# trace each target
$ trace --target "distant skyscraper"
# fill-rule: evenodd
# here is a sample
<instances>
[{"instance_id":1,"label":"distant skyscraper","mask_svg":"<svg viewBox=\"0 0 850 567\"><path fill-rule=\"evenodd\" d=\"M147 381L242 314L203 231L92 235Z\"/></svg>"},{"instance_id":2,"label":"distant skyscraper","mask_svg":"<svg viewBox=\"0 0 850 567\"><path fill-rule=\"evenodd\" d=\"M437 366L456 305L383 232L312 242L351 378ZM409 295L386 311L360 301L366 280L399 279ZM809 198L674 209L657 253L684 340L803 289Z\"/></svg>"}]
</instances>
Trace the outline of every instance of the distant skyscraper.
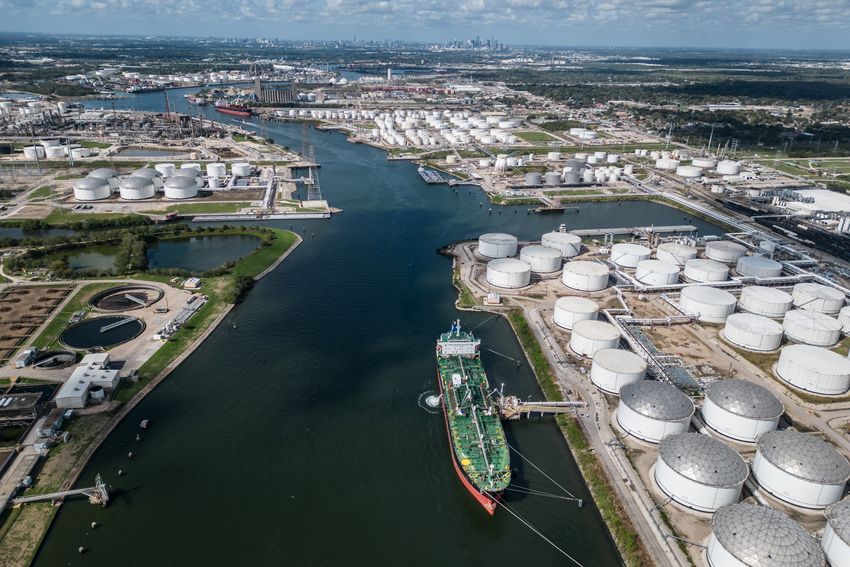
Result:
<instances>
[{"instance_id":1,"label":"distant skyscraper","mask_svg":"<svg viewBox=\"0 0 850 567\"><path fill-rule=\"evenodd\" d=\"M387 83L392 83L393 79L392 69L391 68L387 68Z\"/></svg>"}]
</instances>

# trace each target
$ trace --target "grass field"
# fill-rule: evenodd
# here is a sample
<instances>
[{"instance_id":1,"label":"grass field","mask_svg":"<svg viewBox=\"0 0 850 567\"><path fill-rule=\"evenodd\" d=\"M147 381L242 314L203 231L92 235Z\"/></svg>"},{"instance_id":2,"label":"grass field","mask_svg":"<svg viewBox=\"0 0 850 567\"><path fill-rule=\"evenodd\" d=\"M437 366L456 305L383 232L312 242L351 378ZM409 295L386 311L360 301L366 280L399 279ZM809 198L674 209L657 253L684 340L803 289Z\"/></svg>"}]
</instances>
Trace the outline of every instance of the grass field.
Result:
<instances>
[{"instance_id":1,"label":"grass field","mask_svg":"<svg viewBox=\"0 0 850 567\"><path fill-rule=\"evenodd\" d=\"M51 225L59 226L71 223L97 219L98 220L122 218L129 215L124 213L75 213L67 209L55 208L43 221Z\"/></svg>"},{"instance_id":2,"label":"grass field","mask_svg":"<svg viewBox=\"0 0 850 567\"><path fill-rule=\"evenodd\" d=\"M521 131L514 134L519 138L527 142L534 143L544 142L549 142L557 139L545 132L533 131Z\"/></svg>"},{"instance_id":3,"label":"grass field","mask_svg":"<svg viewBox=\"0 0 850 567\"><path fill-rule=\"evenodd\" d=\"M58 343L59 337L68 324L69 319L73 313L86 307L89 298L97 292L107 288L114 284L102 283L86 285L79 289L63 309L54 316L48 325L42 332L33 342L33 346L44 349L54 346Z\"/></svg>"},{"instance_id":4,"label":"grass field","mask_svg":"<svg viewBox=\"0 0 850 567\"><path fill-rule=\"evenodd\" d=\"M239 201L241 202L213 203L188 203L171 205L163 209L154 210L145 212L148 214L165 214L173 212L178 212L181 214L205 214L234 213L244 208L250 207L250 202Z\"/></svg>"},{"instance_id":5,"label":"grass field","mask_svg":"<svg viewBox=\"0 0 850 567\"><path fill-rule=\"evenodd\" d=\"M37 189L29 194L29 200L41 200L49 198L51 193L52 187L48 186L44 186Z\"/></svg>"}]
</instances>

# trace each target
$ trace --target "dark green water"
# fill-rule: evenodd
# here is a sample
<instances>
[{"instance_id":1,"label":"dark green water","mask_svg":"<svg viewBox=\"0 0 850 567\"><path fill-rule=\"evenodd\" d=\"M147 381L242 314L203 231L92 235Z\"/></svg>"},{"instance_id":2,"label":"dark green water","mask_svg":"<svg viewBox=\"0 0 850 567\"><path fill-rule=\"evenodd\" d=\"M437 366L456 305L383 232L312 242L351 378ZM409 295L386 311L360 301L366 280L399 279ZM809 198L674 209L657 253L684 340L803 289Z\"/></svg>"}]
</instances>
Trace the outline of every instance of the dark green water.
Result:
<instances>
[{"instance_id":1,"label":"dark green water","mask_svg":"<svg viewBox=\"0 0 850 567\"><path fill-rule=\"evenodd\" d=\"M386 161L382 151L347 143L341 135L312 131L325 196L346 211L325 222L296 221L293 226L306 240L280 267L261 281L202 346L134 410L96 453L80 482L89 485L98 471L115 487L115 499L106 510L79 501L64 504L35 562L38 566L73 565L123 566L178 565L408 566L570 564L564 557L504 511L490 518L462 487L452 467L442 416L425 412L416 402L423 392L435 390L434 339L458 316L482 338L485 347L519 360L523 355L508 325L501 319L455 311L450 261L434 252L447 243L497 229L532 239L564 222L571 228L644 224L678 224L686 220L680 211L649 203L602 203L582 205L581 213L559 216L526 215L526 207L499 208L490 216L479 192L424 185L411 164ZM574 503L507 493L507 503L586 567L618 565L617 552L586 490L565 443L550 418L505 424L509 442L585 502L580 510ZM541 397L530 368L484 350L483 362L493 382L522 397ZM548 492L556 490L543 476L514 456L516 484ZM267 125L269 134L282 144L300 148L300 126ZM152 420L152 427L134 441L140 419ZM705 233L718 232L705 224L688 218ZM79 545L90 550L78 556Z\"/></svg>"},{"instance_id":2,"label":"dark green water","mask_svg":"<svg viewBox=\"0 0 850 567\"><path fill-rule=\"evenodd\" d=\"M199 236L159 241L148 247L149 268L180 268L196 272L203 272L217 267L227 262L247 255L259 246L260 241L259 237L248 235L219 235L215 236Z\"/></svg>"},{"instance_id":3,"label":"dark green water","mask_svg":"<svg viewBox=\"0 0 850 567\"><path fill-rule=\"evenodd\" d=\"M69 347L77 349L86 349L96 347L108 347L125 342L137 336L144 328L142 323L138 319L102 332L100 328L118 322L127 318L126 316L103 316L90 319L71 327L61 334L60 340Z\"/></svg>"},{"instance_id":4,"label":"dark green water","mask_svg":"<svg viewBox=\"0 0 850 567\"><path fill-rule=\"evenodd\" d=\"M111 246L89 246L83 250L72 253L68 255L68 264L71 269L76 270L88 270L107 271L111 273L115 272L115 247Z\"/></svg>"}]
</instances>

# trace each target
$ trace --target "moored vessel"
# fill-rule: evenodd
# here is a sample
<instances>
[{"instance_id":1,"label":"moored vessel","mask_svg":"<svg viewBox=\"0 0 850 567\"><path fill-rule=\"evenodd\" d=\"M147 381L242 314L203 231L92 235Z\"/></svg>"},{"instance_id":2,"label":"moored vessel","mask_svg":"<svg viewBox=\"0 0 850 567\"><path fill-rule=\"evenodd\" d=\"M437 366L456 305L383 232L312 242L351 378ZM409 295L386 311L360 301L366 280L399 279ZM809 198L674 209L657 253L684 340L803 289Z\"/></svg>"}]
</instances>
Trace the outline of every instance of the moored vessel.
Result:
<instances>
[{"instance_id":1,"label":"moored vessel","mask_svg":"<svg viewBox=\"0 0 850 567\"><path fill-rule=\"evenodd\" d=\"M216 111L237 116L248 117L252 115L252 109L248 107L232 105L219 101L215 105L215 109Z\"/></svg>"}]
</instances>

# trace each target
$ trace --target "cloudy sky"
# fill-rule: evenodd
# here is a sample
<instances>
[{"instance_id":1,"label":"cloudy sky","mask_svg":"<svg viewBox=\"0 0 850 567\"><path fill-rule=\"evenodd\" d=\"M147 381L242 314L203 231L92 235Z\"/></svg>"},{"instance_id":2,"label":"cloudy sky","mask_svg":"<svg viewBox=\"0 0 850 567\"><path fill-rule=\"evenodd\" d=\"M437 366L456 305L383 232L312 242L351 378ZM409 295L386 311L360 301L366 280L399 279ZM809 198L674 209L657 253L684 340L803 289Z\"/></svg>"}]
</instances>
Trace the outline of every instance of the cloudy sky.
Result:
<instances>
[{"instance_id":1,"label":"cloudy sky","mask_svg":"<svg viewBox=\"0 0 850 567\"><path fill-rule=\"evenodd\" d=\"M495 35L500 40L518 44L754 47L850 49L850 0L388 0L0 0L0 30L71 33L101 33L260 37L295 39L382 39L441 40Z\"/></svg>"}]
</instances>

